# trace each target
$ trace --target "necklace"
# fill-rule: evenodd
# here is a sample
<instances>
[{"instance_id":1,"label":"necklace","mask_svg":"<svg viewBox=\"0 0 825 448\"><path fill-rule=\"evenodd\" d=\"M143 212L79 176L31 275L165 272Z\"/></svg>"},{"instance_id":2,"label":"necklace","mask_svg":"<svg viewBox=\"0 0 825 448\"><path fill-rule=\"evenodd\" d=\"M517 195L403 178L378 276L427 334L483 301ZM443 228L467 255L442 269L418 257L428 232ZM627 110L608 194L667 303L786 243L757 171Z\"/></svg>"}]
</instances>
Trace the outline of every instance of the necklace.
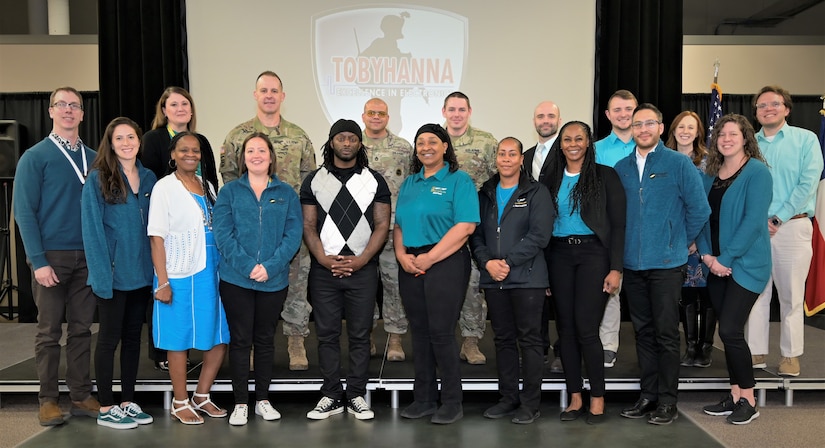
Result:
<instances>
[{"instance_id":1,"label":"necklace","mask_svg":"<svg viewBox=\"0 0 825 448\"><path fill-rule=\"evenodd\" d=\"M175 175L179 181L183 184L184 188L191 194L193 199L196 203L202 215L202 219L203 225L211 231L212 229L212 210L207 197L206 198L205 190L203 195L200 195L191 190L177 172L175 172ZM195 197L203 198L203 207L201 204Z\"/></svg>"}]
</instances>

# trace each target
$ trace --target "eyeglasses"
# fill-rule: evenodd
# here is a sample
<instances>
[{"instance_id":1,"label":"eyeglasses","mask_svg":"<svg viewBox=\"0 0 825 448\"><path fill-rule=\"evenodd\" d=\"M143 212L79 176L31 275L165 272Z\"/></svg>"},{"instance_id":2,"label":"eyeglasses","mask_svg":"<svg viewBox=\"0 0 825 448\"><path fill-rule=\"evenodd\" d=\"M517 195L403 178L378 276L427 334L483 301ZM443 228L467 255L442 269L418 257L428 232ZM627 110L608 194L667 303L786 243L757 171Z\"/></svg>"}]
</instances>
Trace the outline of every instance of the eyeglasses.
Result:
<instances>
[{"instance_id":1,"label":"eyeglasses","mask_svg":"<svg viewBox=\"0 0 825 448\"><path fill-rule=\"evenodd\" d=\"M760 103L756 104L756 108L761 110L770 107L775 109L785 104L783 102L773 101L775 102L765 103Z\"/></svg>"},{"instance_id":2,"label":"eyeglasses","mask_svg":"<svg viewBox=\"0 0 825 448\"><path fill-rule=\"evenodd\" d=\"M72 110L73 111L78 111L83 109L83 105L79 103L67 103L63 101L60 101L55 103L51 105L51 107L56 108L60 110L65 110L68 108Z\"/></svg>"},{"instance_id":3,"label":"eyeglasses","mask_svg":"<svg viewBox=\"0 0 825 448\"><path fill-rule=\"evenodd\" d=\"M379 117L383 118L387 116L387 112L381 111L380 111L369 110L365 112L366 115L370 117Z\"/></svg>"},{"instance_id":4,"label":"eyeglasses","mask_svg":"<svg viewBox=\"0 0 825 448\"><path fill-rule=\"evenodd\" d=\"M646 120L648 121L640 122L634 122L631 124L632 128L637 129L639 129L643 127L647 129L653 129L658 126L661 122L662 121L652 120Z\"/></svg>"}]
</instances>

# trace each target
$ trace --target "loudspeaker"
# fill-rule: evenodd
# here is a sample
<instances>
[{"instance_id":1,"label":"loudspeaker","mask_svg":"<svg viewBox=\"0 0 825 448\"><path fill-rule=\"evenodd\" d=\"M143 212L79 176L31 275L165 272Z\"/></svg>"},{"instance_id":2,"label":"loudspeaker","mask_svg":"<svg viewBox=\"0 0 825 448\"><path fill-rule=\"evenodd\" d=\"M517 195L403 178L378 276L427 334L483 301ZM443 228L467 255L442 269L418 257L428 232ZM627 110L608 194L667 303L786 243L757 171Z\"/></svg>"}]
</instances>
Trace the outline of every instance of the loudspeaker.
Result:
<instances>
[{"instance_id":1,"label":"loudspeaker","mask_svg":"<svg viewBox=\"0 0 825 448\"><path fill-rule=\"evenodd\" d=\"M13 120L0 120L0 179L13 179L15 174L16 167L19 156L19 129L17 121Z\"/></svg>"}]
</instances>

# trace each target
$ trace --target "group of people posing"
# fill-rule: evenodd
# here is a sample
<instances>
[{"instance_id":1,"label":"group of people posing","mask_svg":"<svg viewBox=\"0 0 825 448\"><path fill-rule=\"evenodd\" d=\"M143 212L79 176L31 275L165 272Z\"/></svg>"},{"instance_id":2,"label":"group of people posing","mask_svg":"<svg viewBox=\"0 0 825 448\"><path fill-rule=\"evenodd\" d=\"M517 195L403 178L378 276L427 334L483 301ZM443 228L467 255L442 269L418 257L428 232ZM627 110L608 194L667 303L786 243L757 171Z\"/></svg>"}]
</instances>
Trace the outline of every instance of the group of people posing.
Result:
<instances>
[{"instance_id":1,"label":"group of people posing","mask_svg":"<svg viewBox=\"0 0 825 448\"><path fill-rule=\"evenodd\" d=\"M784 331L793 325L810 259L811 223L816 181L823 166L815 135L784 122L792 107L789 93L778 87L767 86L754 98L759 134L742 115L726 115L716 123L706 148L703 127L695 113L681 113L670 127L667 147L661 140L664 119L654 104L638 104L632 93L618 90L607 102L612 134L596 143L589 125L576 120L562 125L559 107L550 101L539 103L533 117L540 142L527 150L514 136L499 140L468 124L472 111L468 96L456 91L444 99L444 123L420 126L411 145L390 132L387 103L377 97L365 102L363 125L343 118L332 125L317 169L314 149L304 130L282 118L283 83L269 70L256 78L257 115L228 133L217 164L208 140L196 132L195 103L187 90L170 86L159 99L152 130L143 135L137 123L121 116L108 124L96 154L78 138L84 105L80 93L68 86L55 90L50 99L51 135L24 153L18 165L13 207L34 276L34 296L39 312L36 346L41 425L62 425L57 376L63 320L68 321L66 378L74 415L91 415L103 426L125 430L154 421L134 400L142 324L148 314L156 365L168 369L173 389L171 415L185 425L202 424L204 415L244 426L249 418L249 378L254 378L254 413L268 421L282 418L269 400L278 318L283 317L291 370L308 369L305 347L310 310L314 316L323 395L306 418L319 420L346 411L361 421L375 416L365 397L380 281L389 361L405 360L400 336L411 330L415 374L413 400L399 415L445 425L463 418L460 359L476 365L487 361L478 348L488 310L496 349L500 400L483 414L527 425L539 417L549 302L553 305L569 402L560 420L605 421L605 367L614 364L618 347L619 290L624 287L634 328L641 376L641 397L620 415L665 425L675 420L679 365L708 365L710 339L692 340L687 323L704 312L684 313L688 352L680 359L679 306L696 277L706 280L706 296L718 320L731 382L731 393L704 411L740 425L757 418L752 367L767 357L767 322L772 278L779 290L783 321L781 373L798 374L802 329ZM228 350L235 408L229 413L212 401L209 392ZM91 324L97 308L100 325L94 361L99 401L92 397L89 371ZM204 351L197 386L191 400L187 391L188 350ZM115 352L120 344L121 395L117 402L112 391ZM342 384L341 333L347 331L346 387ZM584 401L582 362L589 380L589 404ZM455 334L457 324L464 339L459 347ZM748 316L753 337L744 338ZM807 262L800 246L807 236Z\"/></svg>"}]
</instances>

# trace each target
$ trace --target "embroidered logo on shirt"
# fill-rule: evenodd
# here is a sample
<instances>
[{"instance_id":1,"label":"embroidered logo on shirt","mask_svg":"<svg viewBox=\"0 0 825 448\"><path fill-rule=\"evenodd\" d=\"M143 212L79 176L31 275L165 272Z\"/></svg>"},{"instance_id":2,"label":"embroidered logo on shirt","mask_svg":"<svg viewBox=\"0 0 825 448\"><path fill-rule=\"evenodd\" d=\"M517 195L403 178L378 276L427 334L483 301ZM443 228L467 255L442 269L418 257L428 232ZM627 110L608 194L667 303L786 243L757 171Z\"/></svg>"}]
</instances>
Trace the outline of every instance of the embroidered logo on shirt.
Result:
<instances>
[{"instance_id":1,"label":"embroidered logo on shirt","mask_svg":"<svg viewBox=\"0 0 825 448\"><path fill-rule=\"evenodd\" d=\"M447 192L447 187L433 186L431 189L431 194L436 195L440 195L438 196L445 195Z\"/></svg>"},{"instance_id":2,"label":"embroidered logo on shirt","mask_svg":"<svg viewBox=\"0 0 825 448\"><path fill-rule=\"evenodd\" d=\"M514 208L520 208L527 207L528 203L526 197L520 197L514 202L513 207Z\"/></svg>"}]
</instances>

